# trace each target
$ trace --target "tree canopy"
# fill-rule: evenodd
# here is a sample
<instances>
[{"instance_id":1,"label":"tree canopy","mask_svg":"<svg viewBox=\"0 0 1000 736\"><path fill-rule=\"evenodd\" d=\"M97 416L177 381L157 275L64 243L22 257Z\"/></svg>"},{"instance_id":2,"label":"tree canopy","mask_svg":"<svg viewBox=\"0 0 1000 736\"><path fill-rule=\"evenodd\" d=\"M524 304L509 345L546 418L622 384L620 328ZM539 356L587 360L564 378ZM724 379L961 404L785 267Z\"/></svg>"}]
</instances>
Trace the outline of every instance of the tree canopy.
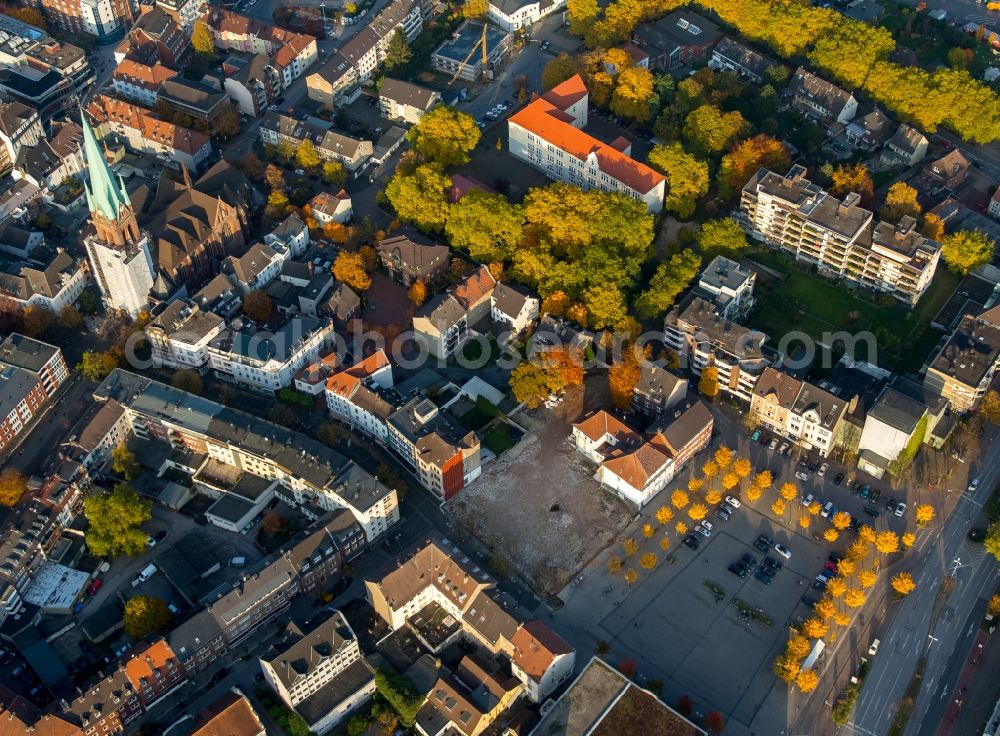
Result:
<instances>
[{"instance_id":1,"label":"tree canopy","mask_svg":"<svg viewBox=\"0 0 1000 736\"><path fill-rule=\"evenodd\" d=\"M401 28L397 28L392 35L386 48L385 58L383 64L387 70L406 65L412 59L412 53L405 33Z\"/></svg>"},{"instance_id":2,"label":"tree canopy","mask_svg":"<svg viewBox=\"0 0 1000 736\"><path fill-rule=\"evenodd\" d=\"M509 381L509 387L517 400L524 403L531 409L538 408L546 398L569 387L579 385L583 379L583 371L580 357L565 349L555 349L543 353L532 360L522 362L512 371Z\"/></svg>"},{"instance_id":3,"label":"tree canopy","mask_svg":"<svg viewBox=\"0 0 1000 736\"><path fill-rule=\"evenodd\" d=\"M125 632L134 639L142 639L152 633L164 632L169 626L173 617L165 601L158 597L139 595L128 600L125 605L123 617Z\"/></svg>"},{"instance_id":4,"label":"tree canopy","mask_svg":"<svg viewBox=\"0 0 1000 736\"><path fill-rule=\"evenodd\" d=\"M708 155L713 155L721 153L728 148L731 143L748 130L748 123L738 111L724 112L714 105L704 104L694 109L685 119L683 131L685 138L698 152Z\"/></svg>"},{"instance_id":5,"label":"tree canopy","mask_svg":"<svg viewBox=\"0 0 1000 736\"><path fill-rule=\"evenodd\" d=\"M917 200L917 190L904 182L896 182L888 189L884 203L880 213L882 220L895 225L904 216L910 216L916 219L920 217L921 208Z\"/></svg>"},{"instance_id":6,"label":"tree canopy","mask_svg":"<svg viewBox=\"0 0 1000 736\"><path fill-rule=\"evenodd\" d=\"M342 251L338 254L333 266L333 273L336 279L344 283L356 292L363 292L372 286L372 280L366 269L361 253Z\"/></svg>"},{"instance_id":7,"label":"tree canopy","mask_svg":"<svg viewBox=\"0 0 1000 736\"><path fill-rule=\"evenodd\" d=\"M82 355L81 363L77 365L77 368L85 378L94 381L102 381L115 368L119 366L119 359L109 351L99 352L89 351L85 351Z\"/></svg>"},{"instance_id":8,"label":"tree canopy","mask_svg":"<svg viewBox=\"0 0 1000 736\"><path fill-rule=\"evenodd\" d=\"M450 106L439 105L424 115L418 124L409 130L408 139L414 151L426 161L435 163L443 167L460 165L469 162L469 154L479 142L481 133L473 117Z\"/></svg>"},{"instance_id":9,"label":"tree canopy","mask_svg":"<svg viewBox=\"0 0 1000 736\"><path fill-rule=\"evenodd\" d=\"M770 136L759 134L741 142L722 158L718 175L720 195L727 199L737 194L756 172L762 167L777 171L784 172L790 164L790 156L784 144Z\"/></svg>"},{"instance_id":10,"label":"tree canopy","mask_svg":"<svg viewBox=\"0 0 1000 736\"><path fill-rule=\"evenodd\" d=\"M112 470L119 476L127 481L131 480L138 475L139 469L139 464L133 452L124 443L120 443L112 452L111 459Z\"/></svg>"},{"instance_id":11,"label":"tree canopy","mask_svg":"<svg viewBox=\"0 0 1000 736\"><path fill-rule=\"evenodd\" d=\"M655 146L649 154L648 159L649 165L666 176L667 193L664 206L682 218L689 218L694 212L698 200L708 192L709 184L709 168L707 163L686 152L680 144L676 142L666 146Z\"/></svg>"},{"instance_id":12,"label":"tree canopy","mask_svg":"<svg viewBox=\"0 0 1000 736\"><path fill-rule=\"evenodd\" d=\"M943 237L941 241L941 257L951 271L965 275L979 267L988 263L992 260L995 247L994 241L978 230L960 230Z\"/></svg>"},{"instance_id":13,"label":"tree canopy","mask_svg":"<svg viewBox=\"0 0 1000 736\"><path fill-rule=\"evenodd\" d=\"M502 262L510 259L523 237L525 219L521 206L510 203L504 196L472 191L467 194L451 208L445 230L450 243L454 246L467 250L472 258L482 262Z\"/></svg>"},{"instance_id":14,"label":"tree canopy","mask_svg":"<svg viewBox=\"0 0 1000 736\"><path fill-rule=\"evenodd\" d=\"M723 218L705 222L698 234L698 244L703 257L706 261L718 255L725 256L729 258L737 259L749 249L749 243L743 230L736 221L731 218Z\"/></svg>"},{"instance_id":15,"label":"tree canopy","mask_svg":"<svg viewBox=\"0 0 1000 736\"><path fill-rule=\"evenodd\" d=\"M136 556L144 551L146 544L146 535L139 526L151 518L150 503L144 500L131 488L124 484L117 484L113 490L89 496L84 501L84 512L89 525L85 537L87 545L95 556L104 557L114 557L124 554L131 556Z\"/></svg>"},{"instance_id":16,"label":"tree canopy","mask_svg":"<svg viewBox=\"0 0 1000 736\"><path fill-rule=\"evenodd\" d=\"M398 172L386 186L385 193L400 219L414 223L420 228L427 231L439 231L444 227L449 215L448 193L452 183L450 178L443 174L433 166L426 164L417 167L413 173L408 175Z\"/></svg>"},{"instance_id":17,"label":"tree canopy","mask_svg":"<svg viewBox=\"0 0 1000 736\"><path fill-rule=\"evenodd\" d=\"M671 256L668 262L659 265L646 290L641 293L636 303L636 310L642 318L650 318L662 315L671 307L676 298L691 282L697 275L702 262L700 256L689 248Z\"/></svg>"},{"instance_id":18,"label":"tree canopy","mask_svg":"<svg viewBox=\"0 0 1000 736\"><path fill-rule=\"evenodd\" d=\"M11 467L6 467L0 473L0 505L10 508L16 505L27 488L27 481L24 475L18 469Z\"/></svg>"}]
</instances>

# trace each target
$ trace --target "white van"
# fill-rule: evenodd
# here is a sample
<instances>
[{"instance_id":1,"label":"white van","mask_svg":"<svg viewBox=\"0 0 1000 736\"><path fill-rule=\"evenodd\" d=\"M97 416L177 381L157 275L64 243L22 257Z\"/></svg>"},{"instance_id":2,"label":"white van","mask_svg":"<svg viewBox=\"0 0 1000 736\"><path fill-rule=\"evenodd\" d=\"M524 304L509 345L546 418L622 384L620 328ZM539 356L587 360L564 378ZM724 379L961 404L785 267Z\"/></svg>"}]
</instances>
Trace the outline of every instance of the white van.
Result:
<instances>
[{"instance_id":1,"label":"white van","mask_svg":"<svg viewBox=\"0 0 1000 736\"><path fill-rule=\"evenodd\" d=\"M135 587L141 583L144 582L154 575L158 570L155 564L151 563L139 573L137 577L132 582L132 587Z\"/></svg>"}]
</instances>

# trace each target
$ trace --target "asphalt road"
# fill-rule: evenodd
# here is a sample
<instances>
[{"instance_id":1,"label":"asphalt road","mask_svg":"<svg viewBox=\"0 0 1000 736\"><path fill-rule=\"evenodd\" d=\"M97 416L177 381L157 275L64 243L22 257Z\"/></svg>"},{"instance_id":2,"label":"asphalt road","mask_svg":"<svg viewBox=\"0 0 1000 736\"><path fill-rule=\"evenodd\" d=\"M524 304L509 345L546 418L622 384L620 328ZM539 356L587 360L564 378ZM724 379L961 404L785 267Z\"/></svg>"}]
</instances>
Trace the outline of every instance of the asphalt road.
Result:
<instances>
[{"instance_id":1,"label":"asphalt road","mask_svg":"<svg viewBox=\"0 0 1000 736\"><path fill-rule=\"evenodd\" d=\"M920 715L935 707L929 699L930 693L951 692L958 671L949 671L949 656L963 647L963 632L968 629L956 627L957 620L976 606L978 600L995 586L997 565L994 558L977 552L967 545L966 536L1000 477L1000 458L997 453L983 452L984 465L977 470L981 481L977 492L963 494L956 507L946 521L919 542L920 568L913 573L917 589L900 603L888 630L883 630L882 646L865 681L855 709L853 724L858 733L884 734L892 722L895 706L904 695L919 659L927 655L922 687L911 723L911 730L921 723ZM956 584L935 622L930 620L943 578L955 571Z\"/></svg>"}]
</instances>

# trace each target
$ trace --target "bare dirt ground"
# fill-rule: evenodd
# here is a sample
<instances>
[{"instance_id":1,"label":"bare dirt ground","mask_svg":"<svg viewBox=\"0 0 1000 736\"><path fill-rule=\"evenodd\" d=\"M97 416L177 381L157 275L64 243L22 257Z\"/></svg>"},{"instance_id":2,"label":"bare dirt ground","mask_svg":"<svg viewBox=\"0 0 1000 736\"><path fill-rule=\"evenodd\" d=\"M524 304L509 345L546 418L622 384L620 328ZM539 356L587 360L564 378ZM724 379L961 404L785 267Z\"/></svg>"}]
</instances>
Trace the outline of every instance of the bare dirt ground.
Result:
<instances>
[{"instance_id":1,"label":"bare dirt ground","mask_svg":"<svg viewBox=\"0 0 1000 736\"><path fill-rule=\"evenodd\" d=\"M554 410L543 409L516 418L532 430L519 444L486 468L482 476L447 505L447 509L457 521L503 558L540 593L553 595L559 592L587 562L615 540L633 517L634 510L600 487L592 477L594 468L570 445L571 424L583 415L584 407L607 406L606 375L589 377L585 386L568 392L565 402Z\"/></svg>"}]
</instances>

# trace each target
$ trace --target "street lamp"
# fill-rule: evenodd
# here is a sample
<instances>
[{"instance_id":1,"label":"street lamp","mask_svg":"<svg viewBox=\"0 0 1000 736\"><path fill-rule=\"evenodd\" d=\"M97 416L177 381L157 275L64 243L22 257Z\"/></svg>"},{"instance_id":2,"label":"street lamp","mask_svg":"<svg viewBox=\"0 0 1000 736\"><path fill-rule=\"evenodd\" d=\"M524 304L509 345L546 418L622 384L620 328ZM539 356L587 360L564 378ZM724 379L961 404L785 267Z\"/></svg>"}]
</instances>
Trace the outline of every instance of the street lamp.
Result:
<instances>
[{"instance_id":1,"label":"street lamp","mask_svg":"<svg viewBox=\"0 0 1000 736\"><path fill-rule=\"evenodd\" d=\"M326 32L325 9L325 2L322 2L318 5L320 6L322 15L323 21L324 32Z\"/></svg>"}]
</instances>

